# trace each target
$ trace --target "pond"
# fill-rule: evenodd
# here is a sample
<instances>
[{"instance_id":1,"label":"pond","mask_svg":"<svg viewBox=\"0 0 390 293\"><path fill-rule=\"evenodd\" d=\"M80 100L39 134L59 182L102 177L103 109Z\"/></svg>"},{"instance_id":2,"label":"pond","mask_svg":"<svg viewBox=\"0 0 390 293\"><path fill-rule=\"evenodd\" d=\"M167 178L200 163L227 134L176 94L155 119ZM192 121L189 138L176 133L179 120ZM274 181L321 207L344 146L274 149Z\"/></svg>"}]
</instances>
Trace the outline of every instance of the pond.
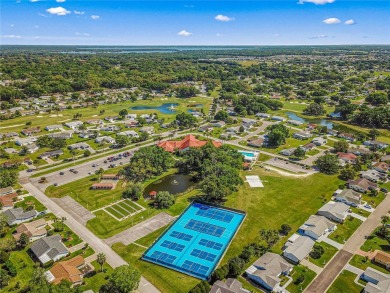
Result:
<instances>
[{"instance_id":1,"label":"pond","mask_svg":"<svg viewBox=\"0 0 390 293\"><path fill-rule=\"evenodd\" d=\"M296 113L292 112L285 112L288 117L288 119L299 121L303 123L319 124L320 125L325 126L330 129L331 129L334 127L334 123L326 119L322 118L314 118L308 119L298 116Z\"/></svg>"},{"instance_id":2,"label":"pond","mask_svg":"<svg viewBox=\"0 0 390 293\"><path fill-rule=\"evenodd\" d=\"M159 106L150 106L142 105L136 106L129 108L132 110L156 110L163 114L175 114L176 110L175 107L176 107L180 104L176 103L165 103Z\"/></svg>"},{"instance_id":3,"label":"pond","mask_svg":"<svg viewBox=\"0 0 390 293\"><path fill-rule=\"evenodd\" d=\"M176 194L184 192L189 188L194 185L194 183L191 176L182 174L172 174L164 177L150 184L145 188L144 193L143 193L145 197L149 196L150 192L153 191L159 192L160 191L167 191L172 194Z\"/></svg>"}]
</instances>

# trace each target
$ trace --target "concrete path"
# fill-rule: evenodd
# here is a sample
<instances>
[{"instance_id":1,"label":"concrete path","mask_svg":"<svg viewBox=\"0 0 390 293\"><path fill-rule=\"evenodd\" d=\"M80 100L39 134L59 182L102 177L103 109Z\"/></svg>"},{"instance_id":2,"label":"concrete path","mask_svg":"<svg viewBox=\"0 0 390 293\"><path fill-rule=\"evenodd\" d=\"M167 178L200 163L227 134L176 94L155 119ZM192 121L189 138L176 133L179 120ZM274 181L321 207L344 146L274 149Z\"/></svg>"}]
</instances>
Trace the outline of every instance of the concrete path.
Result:
<instances>
[{"instance_id":1,"label":"concrete path","mask_svg":"<svg viewBox=\"0 0 390 293\"><path fill-rule=\"evenodd\" d=\"M319 240L322 242L324 242L338 249L339 250L341 250L342 249L344 245L337 242L333 240L328 238L329 237L324 237Z\"/></svg>"},{"instance_id":2,"label":"concrete path","mask_svg":"<svg viewBox=\"0 0 390 293\"><path fill-rule=\"evenodd\" d=\"M317 275L321 273L323 270L324 269L320 267L311 262L307 259L303 259L300 264L306 266L311 270L315 272Z\"/></svg>"},{"instance_id":3,"label":"concrete path","mask_svg":"<svg viewBox=\"0 0 390 293\"><path fill-rule=\"evenodd\" d=\"M83 242L78 244L74 246L73 246L68 249L70 253L72 253L82 249L85 245L85 242Z\"/></svg>"},{"instance_id":4,"label":"concrete path","mask_svg":"<svg viewBox=\"0 0 390 293\"><path fill-rule=\"evenodd\" d=\"M364 272L365 271L349 264L348 263L345 267L345 270L347 270L357 275L358 276L362 275Z\"/></svg>"},{"instance_id":5,"label":"concrete path","mask_svg":"<svg viewBox=\"0 0 390 293\"><path fill-rule=\"evenodd\" d=\"M304 292L312 293L321 293L326 292L331 285L345 266L364 243L366 240L365 236L369 235L380 225L382 216L387 214L390 206L390 196L387 196L377 207L366 220L359 227L345 244L342 250L339 251L332 260L325 268L313 281L306 289Z\"/></svg>"},{"instance_id":6,"label":"concrete path","mask_svg":"<svg viewBox=\"0 0 390 293\"><path fill-rule=\"evenodd\" d=\"M34 196L54 214L58 217L66 217L67 219L65 223L71 229L82 239L86 242L93 248L96 253L105 253L107 262L113 269L122 265L127 265L127 262L121 257L109 246L103 241L95 235L83 225L72 215L66 211L60 206L49 198L43 193L33 185L31 183L27 183L22 185L28 192ZM138 290L141 293L156 293L161 292L143 277L142 276Z\"/></svg>"},{"instance_id":7,"label":"concrete path","mask_svg":"<svg viewBox=\"0 0 390 293\"><path fill-rule=\"evenodd\" d=\"M106 244L111 246L115 243L121 242L126 246L147 235L167 225L175 219L171 216L164 212L159 214L124 231L111 237L104 240Z\"/></svg>"},{"instance_id":8,"label":"concrete path","mask_svg":"<svg viewBox=\"0 0 390 293\"><path fill-rule=\"evenodd\" d=\"M365 220L366 222L367 218L355 213L351 213L348 215L352 215L351 216L360 220L364 222Z\"/></svg>"}]
</instances>

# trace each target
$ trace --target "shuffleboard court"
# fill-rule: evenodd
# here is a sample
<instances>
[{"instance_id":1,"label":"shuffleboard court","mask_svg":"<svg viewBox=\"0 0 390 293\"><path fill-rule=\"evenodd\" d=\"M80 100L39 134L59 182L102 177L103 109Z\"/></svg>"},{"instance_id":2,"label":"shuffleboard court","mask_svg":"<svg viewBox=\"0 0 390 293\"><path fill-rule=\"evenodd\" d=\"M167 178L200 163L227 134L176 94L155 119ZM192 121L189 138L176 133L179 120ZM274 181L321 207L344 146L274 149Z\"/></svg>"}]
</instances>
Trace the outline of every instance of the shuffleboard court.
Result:
<instances>
[{"instance_id":1,"label":"shuffleboard court","mask_svg":"<svg viewBox=\"0 0 390 293\"><path fill-rule=\"evenodd\" d=\"M213 206L197 202L193 202L183 213L155 242L144 254L142 259L204 280L208 279L222 257L245 217L244 212L230 210L222 207Z\"/></svg>"}]
</instances>

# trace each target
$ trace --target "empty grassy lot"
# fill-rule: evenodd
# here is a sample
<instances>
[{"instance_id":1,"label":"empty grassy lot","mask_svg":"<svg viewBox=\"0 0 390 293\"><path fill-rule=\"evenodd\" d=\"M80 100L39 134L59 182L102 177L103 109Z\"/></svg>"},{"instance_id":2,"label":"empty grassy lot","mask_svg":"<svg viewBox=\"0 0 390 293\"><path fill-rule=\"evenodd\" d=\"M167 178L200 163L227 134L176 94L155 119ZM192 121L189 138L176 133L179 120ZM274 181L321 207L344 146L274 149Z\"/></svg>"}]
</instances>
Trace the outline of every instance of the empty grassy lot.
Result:
<instances>
[{"instance_id":1,"label":"empty grassy lot","mask_svg":"<svg viewBox=\"0 0 390 293\"><path fill-rule=\"evenodd\" d=\"M340 274L335 281L331 286L327 292L328 293L358 293L362 291L363 287L356 284L354 281L356 277L356 274L346 270L345 270L340 273Z\"/></svg>"}]
</instances>

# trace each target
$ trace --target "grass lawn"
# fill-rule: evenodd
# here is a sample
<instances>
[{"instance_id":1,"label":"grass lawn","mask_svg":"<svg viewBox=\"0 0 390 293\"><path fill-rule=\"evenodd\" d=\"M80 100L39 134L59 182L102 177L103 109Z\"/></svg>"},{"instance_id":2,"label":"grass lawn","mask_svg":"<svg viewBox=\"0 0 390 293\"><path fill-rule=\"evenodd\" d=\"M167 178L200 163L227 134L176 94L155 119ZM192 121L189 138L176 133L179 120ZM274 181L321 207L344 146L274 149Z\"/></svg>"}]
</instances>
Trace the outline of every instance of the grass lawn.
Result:
<instances>
[{"instance_id":1,"label":"grass lawn","mask_svg":"<svg viewBox=\"0 0 390 293\"><path fill-rule=\"evenodd\" d=\"M315 244L321 246L324 248L324 252L323 254L319 259L315 259L309 256L309 260L313 263L320 267L324 267L330 260L338 251L338 249L324 242L320 242L322 243L317 243Z\"/></svg>"},{"instance_id":2,"label":"grass lawn","mask_svg":"<svg viewBox=\"0 0 390 293\"><path fill-rule=\"evenodd\" d=\"M1 292L9 292L13 291L16 292L28 286L32 276L34 269L34 262L27 253L26 249L19 251L12 251L10 255L10 259L15 266L17 270L17 275L10 280L9 285L1 289ZM13 289L18 281L21 289Z\"/></svg>"},{"instance_id":3,"label":"grass lawn","mask_svg":"<svg viewBox=\"0 0 390 293\"><path fill-rule=\"evenodd\" d=\"M320 173L301 178L281 176L277 172L271 171L266 171L262 168L255 166L253 170L248 172L242 172L243 175L259 175L263 181L265 186L264 188L250 188L246 182L239 190L239 191L229 196L225 205L234 208L247 212L247 216L236 236L232 242L224 258L223 263L227 262L228 259L239 254L244 246L257 240L260 229L264 228L273 229L279 229L282 224L289 224L292 228L292 232L277 243L273 250L278 253L281 253L281 249L286 239L303 224L308 217L316 212L323 204L322 196L329 200L340 181L336 176L328 176Z\"/></svg>"},{"instance_id":4,"label":"grass lawn","mask_svg":"<svg viewBox=\"0 0 390 293\"><path fill-rule=\"evenodd\" d=\"M363 222L362 221L356 218L349 216L344 222L343 224L338 224L337 227L336 231L330 234L329 238L337 242L342 244L345 243L361 224Z\"/></svg>"},{"instance_id":5,"label":"grass lawn","mask_svg":"<svg viewBox=\"0 0 390 293\"><path fill-rule=\"evenodd\" d=\"M354 281L357 275L347 270L343 270L334 282L327 292L328 293L358 293L362 291L363 287L356 284Z\"/></svg>"},{"instance_id":6,"label":"grass lawn","mask_svg":"<svg viewBox=\"0 0 390 293\"><path fill-rule=\"evenodd\" d=\"M167 228L167 226L165 226L147 235L142 238L137 240L136 243L143 246L148 247L153 244L153 243Z\"/></svg>"},{"instance_id":7,"label":"grass lawn","mask_svg":"<svg viewBox=\"0 0 390 293\"><path fill-rule=\"evenodd\" d=\"M317 274L306 267L301 265L296 265L293 269L291 276L294 280L288 285L286 289L290 292L292 293L296 293L301 292L309 285L316 275ZM296 282L297 278L302 275L304 276L304 281L301 283L297 284Z\"/></svg>"},{"instance_id":8,"label":"grass lawn","mask_svg":"<svg viewBox=\"0 0 390 293\"><path fill-rule=\"evenodd\" d=\"M367 203L371 205L375 208L377 206L384 200L385 196L383 192L379 192L377 196L370 196L367 194L363 194L362 196L362 200L367 202Z\"/></svg>"},{"instance_id":9,"label":"grass lawn","mask_svg":"<svg viewBox=\"0 0 390 293\"><path fill-rule=\"evenodd\" d=\"M68 226L64 224L63 227L63 231L56 233L58 232L54 232L54 234L60 234L63 240L64 245L69 248L70 247L74 246L80 243L82 243L82 239L71 230ZM59 227L61 227L61 224L58 224ZM68 237L69 234L69 239Z\"/></svg>"},{"instance_id":10,"label":"grass lawn","mask_svg":"<svg viewBox=\"0 0 390 293\"><path fill-rule=\"evenodd\" d=\"M361 250L369 252L367 251L370 251L381 250L386 252L390 252L390 247L389 242L385 239L379 237L374 233L370 235L370 236L361 247Z\"/></svg>"},{"instance_id":11,"label":"grass lawn","mask_svg":"<svg viewBox=\"0 0 390 293\"><path fill-rule=\"evenodd\" d=\"M35 209L39 212L46 210L46 207L38 201L35 197L31 196L27 196L22 201L15 203L15 208L17 207L21 207L24 209L31 205L34 206L34 210Z\"/></svg>"},{"instance_id":12,"label":"grass lawn","mask_svg":"<svg viewBox=\"0 0 390 293\"><path fill-rule=\"evenodd\" d=\"M353 211L352 212L360 215L364 217L368 217L371 213L365 210L360 209L355 207L351 207L349 208Z\"/></svg>"},{"instance_id":13,"label":"grass lawn","mask_svg":"<svg viewBox=\"0 0 390 293\"><path fill-rule=\"evenodd\" d=\"M383 267L371 262L368 258L366 261L366 258L360 255L354 255L350 262L349 262L350 264L363 270L364 270L368 267L370 267L377 270L387 274L390 272Z\"/></svg>"},{"instance_id":14,"label":"grass lawn","mask_svg":"<svg viewBox=\"0 0 390 293\"><path fill-rule=\"evenodd\" d=\"M270 147L261 147L260 150L264 150L264 151L276 154L279 154L282 150L291 148L295 148L301 145L305 145L305 144L309 143L309 140L299 140L290 137L286 139L286 143L276 148Z\"/></svg>"},{"instance_id":15,"label":"grass lawn","mask_svg":"<svg viewBox=\"0 0 390 293\"><path fill-rule=\"evenodd\" d=\"M83 292L84 291L91 290L95 292L99 292L99 288L108 281L106 279L113 271L113 270L108 264L104 264L103 267L103 272L100 271L101 268L99 264L95 261L91 263L94 268L95 268L96 274L92 275L89 277L87 276L83 278L84 283L86 284L81 287Z\"/></svg>"},{"instance_id":16,"label":"grass lawn","mask_svg":"<svg viewBox=\"0 0 390 293\"><path fill-rule=\"evenodd\" d=\"M153 264L145 261L140 260L143 253L146 249L136 245L132 244L126 246L121 243L117 243L112 246L113 249L129 263L137 269L146 278L154 285L163 292L176 293L187 292L196 285L196 284L200 282L199 280L194 278L158 265Z\"/></svg>"}]
</instances>

